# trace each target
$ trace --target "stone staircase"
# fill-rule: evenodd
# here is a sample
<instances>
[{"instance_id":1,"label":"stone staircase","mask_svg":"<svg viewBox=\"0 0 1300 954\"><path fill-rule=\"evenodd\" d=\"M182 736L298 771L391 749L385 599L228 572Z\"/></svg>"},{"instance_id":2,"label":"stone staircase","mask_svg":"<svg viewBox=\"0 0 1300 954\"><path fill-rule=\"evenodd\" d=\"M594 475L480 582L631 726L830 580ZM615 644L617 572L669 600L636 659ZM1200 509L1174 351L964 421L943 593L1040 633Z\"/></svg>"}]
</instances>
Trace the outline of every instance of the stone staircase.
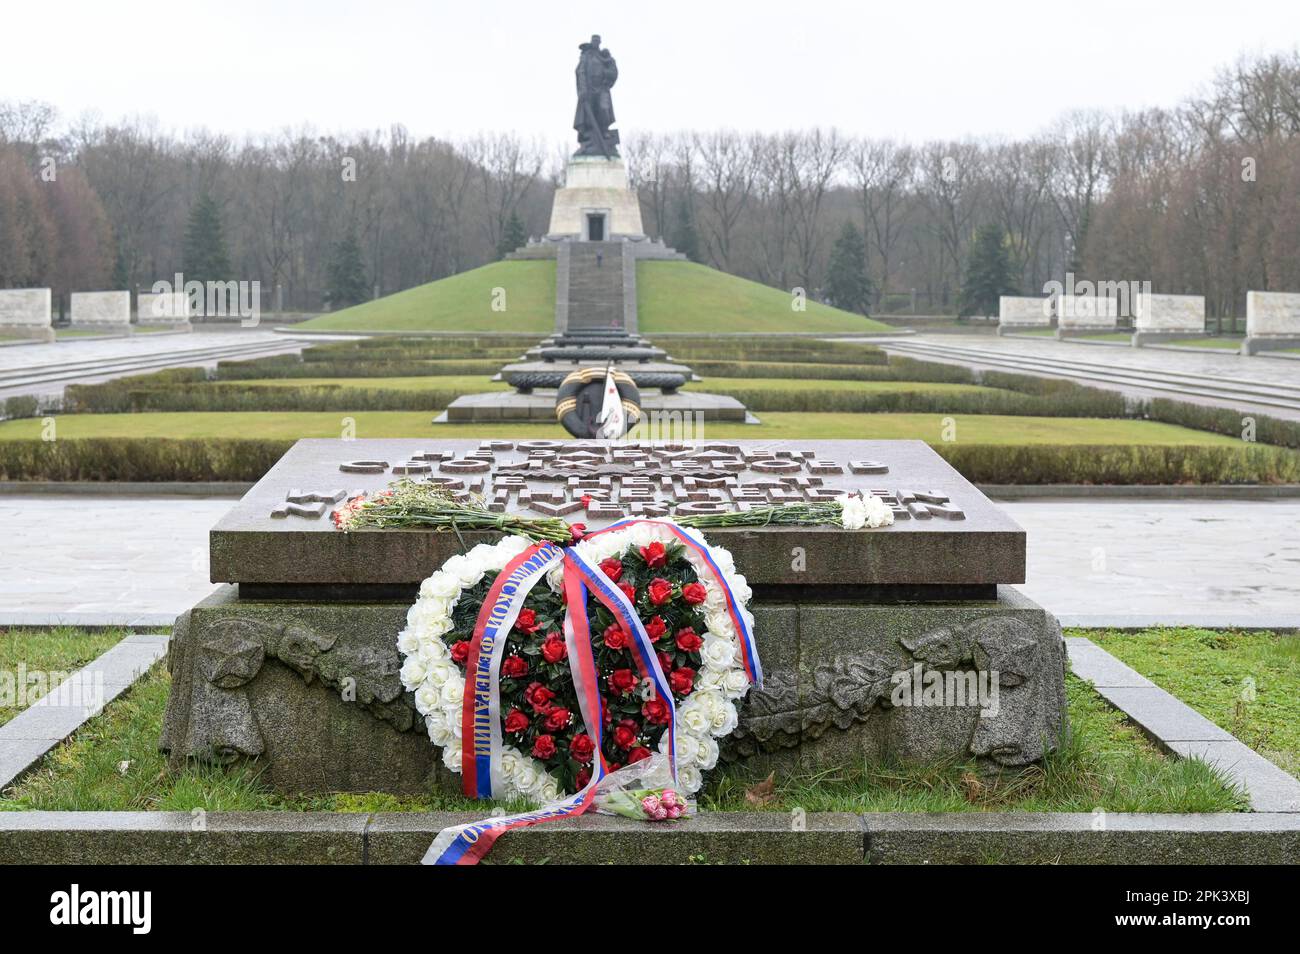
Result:
<instances>
[{"instance_id":1,"label":"stone staircase","mask_svg":"<svg viewBox=\"0 0 1300 954\"><path fill-rule=\"evenodd\" d=\"M571 332L586 329L624 329L624 242L571 242L569 246L569 259L567 273L567 330Z\"/></svg>"}]
</instances>

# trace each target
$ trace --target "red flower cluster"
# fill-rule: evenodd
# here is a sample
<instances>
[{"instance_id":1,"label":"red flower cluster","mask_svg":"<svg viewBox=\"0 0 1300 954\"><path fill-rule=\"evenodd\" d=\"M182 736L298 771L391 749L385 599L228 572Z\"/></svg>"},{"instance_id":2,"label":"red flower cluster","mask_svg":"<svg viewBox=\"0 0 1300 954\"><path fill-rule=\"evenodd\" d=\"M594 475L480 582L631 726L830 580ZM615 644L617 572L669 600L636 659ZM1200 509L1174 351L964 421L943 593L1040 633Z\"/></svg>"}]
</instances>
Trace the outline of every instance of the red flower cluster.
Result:
<instances>
[{"instance_id":1,"label":"red flower cluster","mask_svg":"<svg viewBox=\"0 0 1300 954\"><path fill-rule=\"evenodd\" d=\"M587 607L598 668L602 723L600 741L584 727L573 682L567 644L552 622L564 616L563 598L546 587L535 587L510 631L502 665L502 728L508 743L540 760L570 793L588 784L596 759L603 757L610 770L651 757L672 718L672 709L668 698L650 692L633 646L633 638L593 594ZM655 542L600 561L600 571L623 591L638 613L675 702L680 703L693 691L699 665L704 621L701 606L707 594L679 545ZM485 579L465 593L455 609L453 634L447 637L451 658L463 671L469 659L469 636L493 580Z\"/></svg>"}]
</instances>

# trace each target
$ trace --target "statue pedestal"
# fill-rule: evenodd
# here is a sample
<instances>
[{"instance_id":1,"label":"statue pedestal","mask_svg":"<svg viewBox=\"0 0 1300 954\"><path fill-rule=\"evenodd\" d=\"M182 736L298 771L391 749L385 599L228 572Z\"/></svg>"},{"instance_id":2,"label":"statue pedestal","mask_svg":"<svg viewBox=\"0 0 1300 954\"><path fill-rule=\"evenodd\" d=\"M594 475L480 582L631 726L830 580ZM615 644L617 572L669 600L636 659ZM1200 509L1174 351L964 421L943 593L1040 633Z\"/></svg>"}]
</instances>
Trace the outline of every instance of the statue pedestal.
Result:
<instances>
[{"instance_id":1,"label":"statue pedestal","mask_svg":"<svg viewBox=\"0 0 1300 954\"><path fill-rule=\"evenodd\" d=\"M618 158L580 156L571 158L566 166L565 185L556 191L548 235L553 240L601 241L629 237L639 239L644 238L639 202L635 190L630 187L625 164Z\"/></svg>"}]
</instances>

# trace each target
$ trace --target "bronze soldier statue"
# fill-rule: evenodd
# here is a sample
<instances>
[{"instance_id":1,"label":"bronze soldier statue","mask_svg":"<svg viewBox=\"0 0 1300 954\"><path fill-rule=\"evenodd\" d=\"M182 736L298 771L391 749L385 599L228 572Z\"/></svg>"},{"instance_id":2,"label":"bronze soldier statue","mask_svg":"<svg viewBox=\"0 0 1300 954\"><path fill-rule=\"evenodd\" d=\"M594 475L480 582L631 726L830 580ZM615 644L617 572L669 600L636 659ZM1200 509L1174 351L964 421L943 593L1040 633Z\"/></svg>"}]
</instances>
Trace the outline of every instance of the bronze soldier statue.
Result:
<instances>
[{"instance_id":1,"label":"bronze soldier statue","mask_svg":"<svg viewBox=\"0 0 1300 954\"><path fill-rule=\"evenodd\" d=\"M573 128L578 132L579 147L575 156L602 156L609 158L618 158L619 131L609 128L615 121L611 92L618 75L616 63L609 51L600 48L600 35L593 35L590 42L580 44L580 59L575 72L578 99Z\"/></svg>"}]
</instances>

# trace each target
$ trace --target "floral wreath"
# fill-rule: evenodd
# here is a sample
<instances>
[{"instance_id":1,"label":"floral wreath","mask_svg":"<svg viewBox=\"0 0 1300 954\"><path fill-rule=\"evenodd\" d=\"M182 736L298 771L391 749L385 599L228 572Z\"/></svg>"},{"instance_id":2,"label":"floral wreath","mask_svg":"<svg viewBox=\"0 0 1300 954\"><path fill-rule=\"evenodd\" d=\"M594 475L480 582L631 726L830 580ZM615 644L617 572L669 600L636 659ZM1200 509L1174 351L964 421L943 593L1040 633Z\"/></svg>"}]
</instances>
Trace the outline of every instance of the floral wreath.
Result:
<instances>
[{"instance_id":1,"label":"floral wreath","mask_svg":"<svg viewBox=\"0 0 1300 954\"><path fill-rule=\"evenodd\" d=\"M593 762L602 754L609 772L648 758L672 745L667 729L672 709L646 690L631 654L630 635L595 597L589 595L587 609L601 697L603 752L595 752L597 743L584 731L561 625L565 608L562 562L546 573L547 586L537 586L527 596L509 633L500 672L502 738L501 771L507 797L520 797L546 804L583 788L591 778ZM651 640L674 699L677 784L687 796L697 791L718 759L718 740L735 730L738 720L737 705L751 685L726 595L729 588L735 611L752 632L753 619L747 607L752 592L727 550L692 537L701 549L681 544L681 528L665 522L639 521L626 527L595 534L576 543L574 549L628 596ZM483 544L450 559L423 582L397 643L403 662L400 675L446 765L453 773L462 773L462 718L466 666L476 620L494 579L533 543L523 535L510 535L494 545Z\"/></svg>"}]
</instances>

